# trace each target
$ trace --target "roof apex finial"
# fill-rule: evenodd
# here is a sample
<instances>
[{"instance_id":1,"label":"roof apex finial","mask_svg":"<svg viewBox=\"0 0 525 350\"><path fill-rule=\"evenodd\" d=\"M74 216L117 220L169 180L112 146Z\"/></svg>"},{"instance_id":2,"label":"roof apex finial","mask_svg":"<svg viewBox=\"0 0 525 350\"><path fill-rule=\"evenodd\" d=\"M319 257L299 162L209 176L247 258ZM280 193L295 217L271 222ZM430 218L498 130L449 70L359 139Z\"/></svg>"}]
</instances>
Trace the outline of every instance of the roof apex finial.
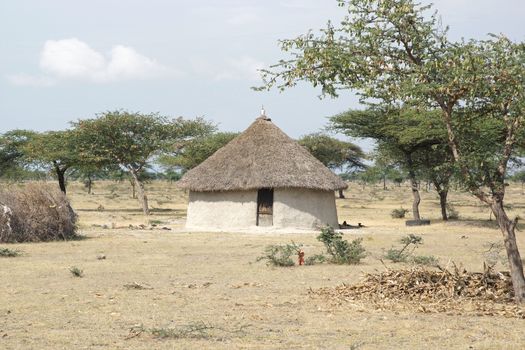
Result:
<instances>
[{"instance_id":1,"label":"roof apex finial","mask_svg":"<svg viewBox=\"0 0 525 350\"><path fill-rule=\"evenodd\" d=\"M261 115L256 119L259 120L271 121L271 119L270 118L266 116L266 112L264 108L264 105L262 105L261 111Z\"/></svg>"}]
</instances>

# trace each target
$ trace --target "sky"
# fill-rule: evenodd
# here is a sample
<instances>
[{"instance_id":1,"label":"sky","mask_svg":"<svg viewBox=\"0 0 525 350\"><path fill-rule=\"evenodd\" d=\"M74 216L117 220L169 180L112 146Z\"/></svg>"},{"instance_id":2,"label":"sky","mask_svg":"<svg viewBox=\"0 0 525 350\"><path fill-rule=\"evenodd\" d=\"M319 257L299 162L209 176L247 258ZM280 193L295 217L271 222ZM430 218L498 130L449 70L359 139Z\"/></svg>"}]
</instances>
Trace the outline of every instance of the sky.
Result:
<instances>
[{"instance_id":1,"label":"sky","mask_svg":"<svg viewBox=\"0 0 525 350\"><path fill-rule=\"evenodd\" d=\"M198 1L166 0L1 0L0 5L0 133L13 129L56 130L68 128L70 121L93 117L104 111L119 109L149 113L155 112L172 117L203 117L217 124L221 131L242 131L258 116L262 105L275 123L289 135L296 138L323 129L328 117L351 108L359 108L357 98L350 92L343 92L338 99L319 99L320 91L306 84L284 91L255 92L250 88L262 84L257 70L266 67L285 57L278 47L278 40L289 38L323 27L329 19L336 23L344 16L344 10L338 7L336 0L202 0ZM525 41L525 0L436 0L433 7L440 12L443 25L449 25L451 38L485 38L487 33L503 33L516 41Z\"/></svg>"}]
</instances>

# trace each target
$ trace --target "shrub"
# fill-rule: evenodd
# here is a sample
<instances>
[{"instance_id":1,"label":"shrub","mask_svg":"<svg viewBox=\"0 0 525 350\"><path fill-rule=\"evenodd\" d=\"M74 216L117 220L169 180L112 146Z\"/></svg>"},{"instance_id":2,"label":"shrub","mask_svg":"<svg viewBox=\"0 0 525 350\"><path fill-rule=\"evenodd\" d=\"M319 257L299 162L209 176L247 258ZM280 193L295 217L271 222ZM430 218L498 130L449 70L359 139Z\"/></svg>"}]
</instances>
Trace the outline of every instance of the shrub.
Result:
<instances>
[{"instance_id":1,"label":"shrub","mask_svg":"<svg viewBox=\"0 0 525 350\"><path fill-rule=\"evenodd\" d=\"M305 260L305 265L313 265L321 263L323 263L326 261L326 257L324 255L320 254L315 254L317 255L312 255L307 257Z\"/></svg>"},{"instance_id":2,"label":"shrub","mask_svg":"<svg viewBox=\"0 0 525 350\"><path fill-rule=\"evenodd\" d=\"M74 267L70 267L69 270L73 276L81 278L84 276L83 271L77 267L73 266Z\"/></svg>"},{"instance_id":3,"label":"shrub","mask_svg":"<svg viewBox=\"0 0 525 350\"><path fill-rule=\"evenodd\" d=\"M391 217L394 218L405 218L406 213L408 213L408 210L403 208L398 208L400 209L395 209L391 211Z\"/></svg>"},{"instance_id":4,"label":"shrub","mask_svg":"<svg viewBox=\"0 0 525 350\"><path fill-rule=\"evenodd\" d=\"M301 245L298 245L293 242L291 244L281 245L270 245L265 248L264 255L257 258L257 261L266 260L268 265L280 267L287 267L294 266L295 264L291 257L297 255Z\"/></svg>"},{"instance_id":5,"label":"shrub","mask_svg":"<svg viewBox=\"0 0 525 350\"><path fill-rule=\"evenodd\" d=\"M412 258L412 262L415 264L420 265L430 266L434 266L434 267L438 265L439 261L436 257L432 256L415 256Z\"/></svg>"},{"instance_id":6,"label":"shrub","mask_svg":"<svg viewBox=\"0 0 525 350\"><path fill-rule=\"evenodd\" d=\"M342 233L336 232L332 227L328 226L321 229L321 233L316 238L324 244L328 254L330 255L329 262L337 264L359 264L361 259L366 258L366 250L361 244L362 238L355 239L350 243L342 238Z\"/></svg>"},{"instance_id":7,"label":"shrub","mask_svg":"<svg viewBox=\"0 0 525 350\"><path fill-rule=\"evenodd\" d=\"M387 250L384 256L386 260L387 259L395 263L402 262L407 262L409 255L408 253L405 253L401 250L393 248L392 248L388 250Z\"/></svg>"},{"instance_id":8,"label":"shrub","mask_svg":"<svg viewBox=\"0 0 525 350\"><path fill-rule=\"evenodd\" d=\"M8 249L10 248L0 248L0 257L15 257L20 255L20 251L16 250Z\"/></svg>"},{"instance_id":9,"label":"shrub","mask_svg":"<svg viewBox=\"0 0 525 350\"><path fill-rule=\"evenodd\" d=\"M30 242L60 240L65 240L79 237L76 233L76 215L71 207L69 202L65 195L57 189L41 183L34 183L21 187L12 187L0 192L0 242L8 243L17 242Z\"/></svg>"},{"instance_id":10,"label":"shrub","mask_svg":"<svg viewBox=\"0 0 525 350\"><path fill-rule=\"evenodd\" d=\"M413 234L409 234L401 239L400 242L404 246L400 249L391 248L387 251L384 257L389 260L395 263L400 262L407 262L408 258L410 257L414 250L417 246L422 244L422 237ZM407 250L411 244L413 247L411 251Z\"/></svg>"}]
</instances>

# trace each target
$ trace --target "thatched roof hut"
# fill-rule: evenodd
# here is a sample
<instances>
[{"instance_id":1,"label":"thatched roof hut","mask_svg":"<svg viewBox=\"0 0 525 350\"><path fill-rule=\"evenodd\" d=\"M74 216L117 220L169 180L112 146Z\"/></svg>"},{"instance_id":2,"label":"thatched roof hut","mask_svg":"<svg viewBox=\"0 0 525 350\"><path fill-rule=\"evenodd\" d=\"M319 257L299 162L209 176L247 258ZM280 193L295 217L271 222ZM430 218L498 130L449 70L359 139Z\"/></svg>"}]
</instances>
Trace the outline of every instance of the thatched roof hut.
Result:
<instances>
[{"instance_id":1,"label":"thatched roof hut","mask_svg":"<svg viewBox=\"0 0 525 350\"><path fill-rule=\"evenodd\" d=\"M190 193L187 222L187 227L216 228L247 228L251 226L301 227L311 227L324 224L337 225L334 191L347 188L347 184L337 176L294 140L289 137L276 126L265 115L261 115L242 133L198 166L186 173L178 183L181 188L189 189Z\"/></svg>"}]
</instances>

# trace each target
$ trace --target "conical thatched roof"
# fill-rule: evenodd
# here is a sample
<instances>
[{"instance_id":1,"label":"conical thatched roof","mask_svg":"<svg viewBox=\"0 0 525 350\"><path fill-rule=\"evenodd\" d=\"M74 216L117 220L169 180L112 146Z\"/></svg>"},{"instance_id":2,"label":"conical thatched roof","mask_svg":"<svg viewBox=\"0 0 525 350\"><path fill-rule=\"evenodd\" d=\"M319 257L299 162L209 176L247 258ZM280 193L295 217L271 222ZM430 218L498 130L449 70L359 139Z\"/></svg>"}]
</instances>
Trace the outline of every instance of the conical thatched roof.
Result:
<instances>
[{"instance_id":1,"label":"conical thatched roof","mask_svg":"<svg viewBox=\"0 0 525 350\"><path fill-rule=\"evenodd\" d=\"M325 166L294 140L289 137L276 126L265 116L260 116L246 130L199 165L186 173L178 183L180 187L200 192L209 191L221 191L244 190L264 188L302 188L322 190L337 190L347 188L347 184Z\"/></svg>"}]
</instances>

